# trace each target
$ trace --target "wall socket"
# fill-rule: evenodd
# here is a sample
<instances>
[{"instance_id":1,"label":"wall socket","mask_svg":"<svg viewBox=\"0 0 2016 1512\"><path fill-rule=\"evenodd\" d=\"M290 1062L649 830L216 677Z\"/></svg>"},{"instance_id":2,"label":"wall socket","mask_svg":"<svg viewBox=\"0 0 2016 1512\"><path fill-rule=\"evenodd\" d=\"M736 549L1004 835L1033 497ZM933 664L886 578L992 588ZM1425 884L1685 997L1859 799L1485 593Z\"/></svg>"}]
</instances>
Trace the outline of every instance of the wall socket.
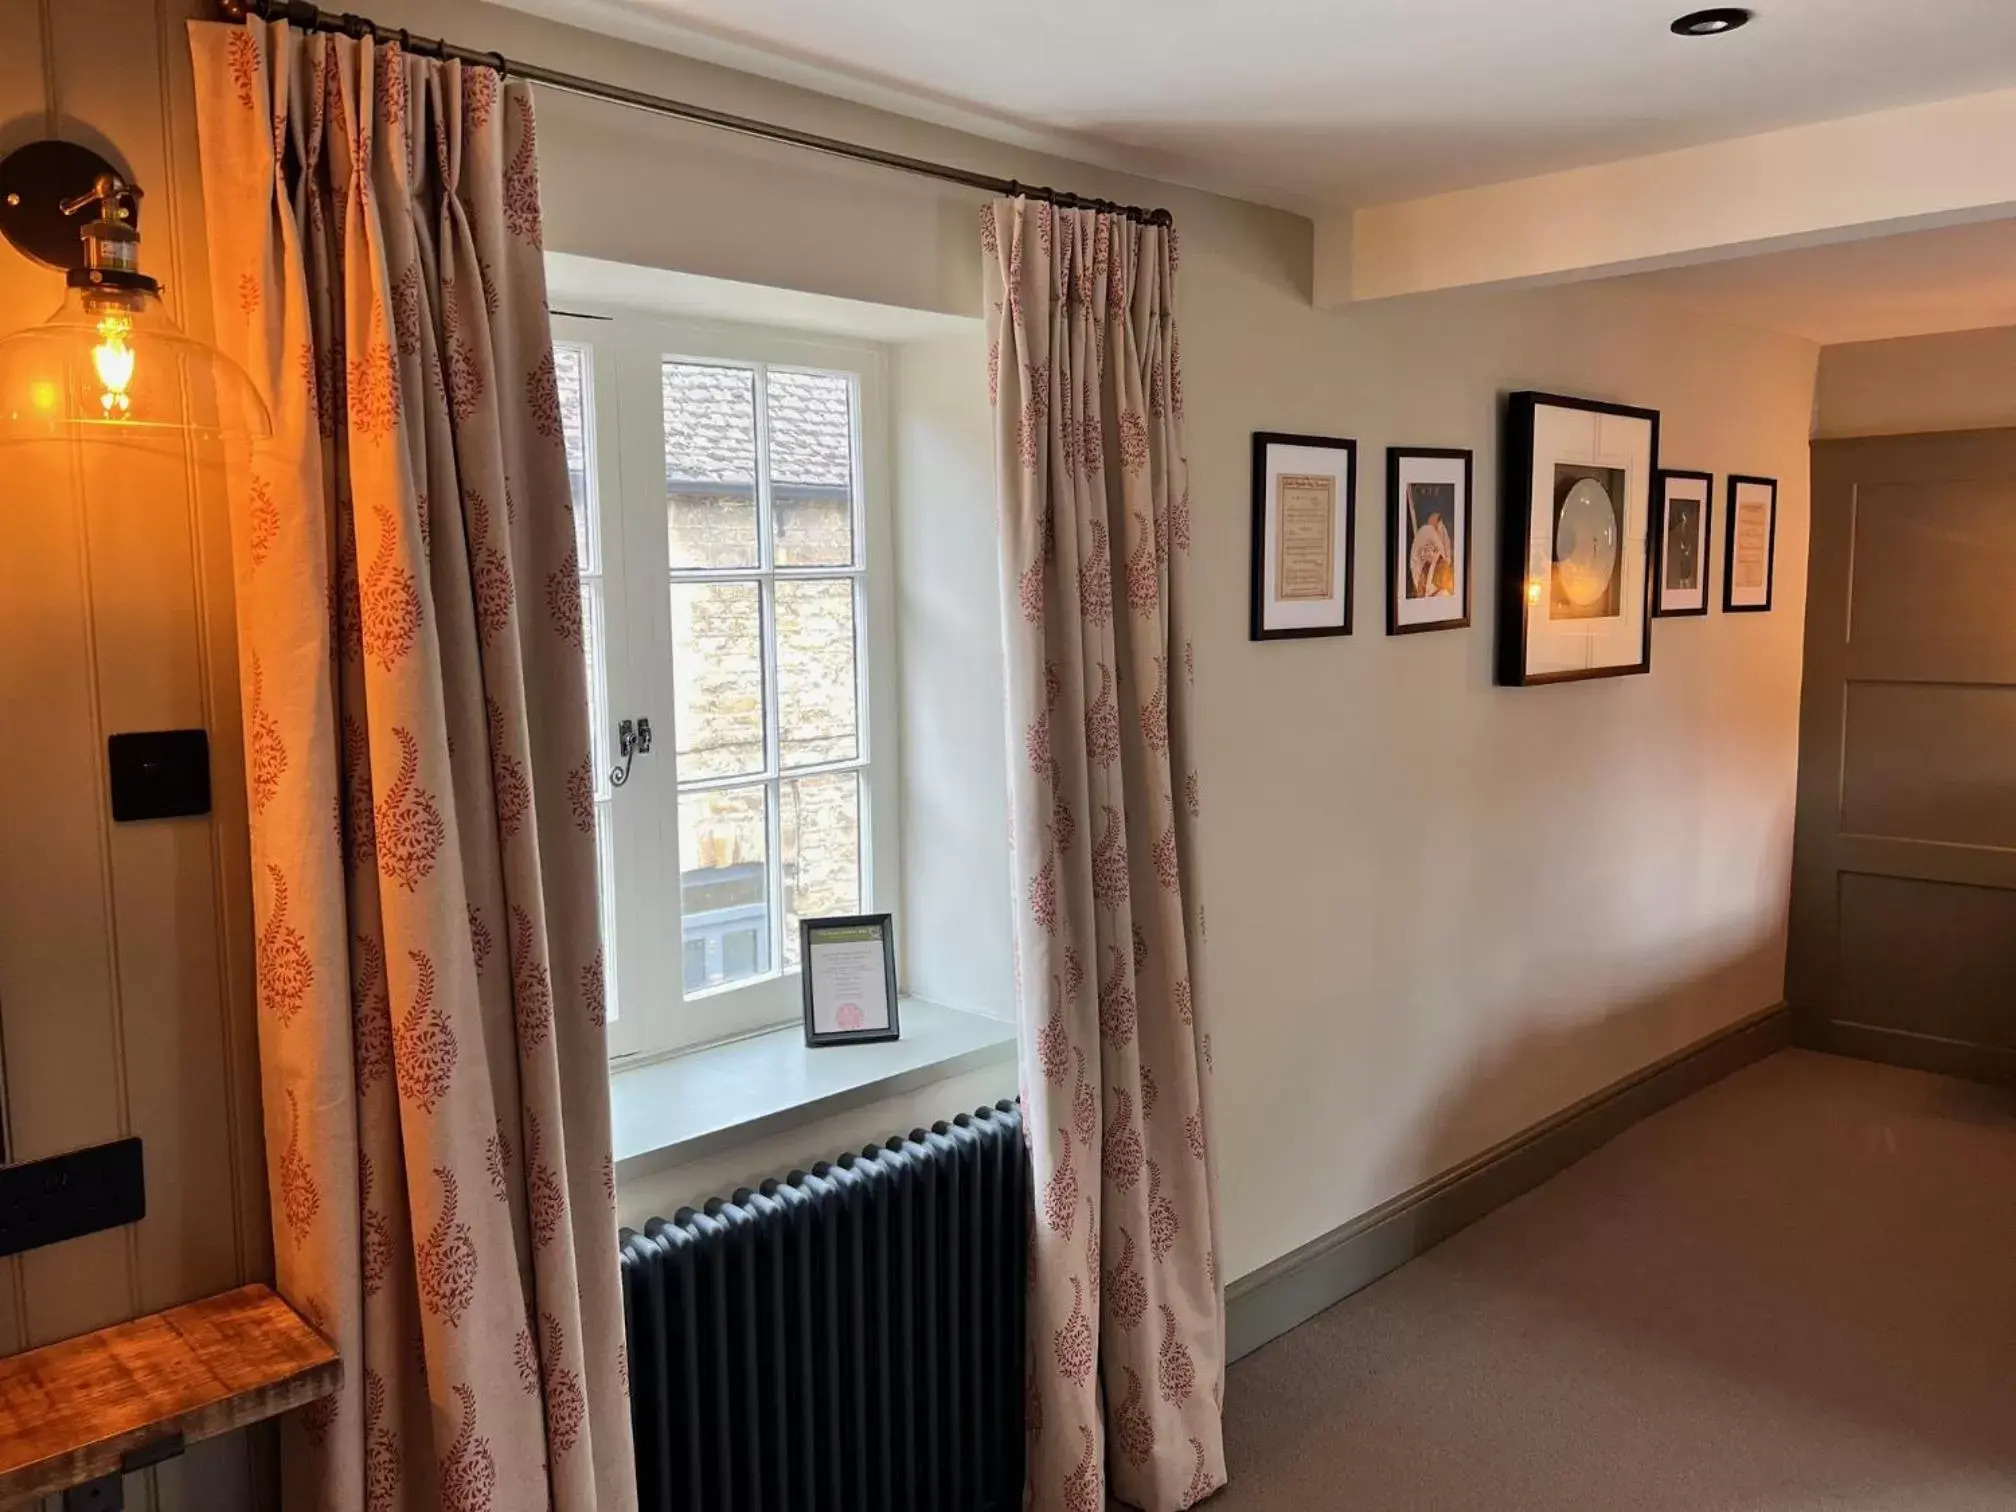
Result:
<instances>
[{"instance_id":1,"label":"wall socket","mask_svg":"<svg viewBox=\"0 0 2016 1512\"><path fill-rule=\"evenodd\" d=\"M0 1257L138 1221L145 1216L143 1141L133 1137L0 1168Z\"/></svg>"}]
</instances>

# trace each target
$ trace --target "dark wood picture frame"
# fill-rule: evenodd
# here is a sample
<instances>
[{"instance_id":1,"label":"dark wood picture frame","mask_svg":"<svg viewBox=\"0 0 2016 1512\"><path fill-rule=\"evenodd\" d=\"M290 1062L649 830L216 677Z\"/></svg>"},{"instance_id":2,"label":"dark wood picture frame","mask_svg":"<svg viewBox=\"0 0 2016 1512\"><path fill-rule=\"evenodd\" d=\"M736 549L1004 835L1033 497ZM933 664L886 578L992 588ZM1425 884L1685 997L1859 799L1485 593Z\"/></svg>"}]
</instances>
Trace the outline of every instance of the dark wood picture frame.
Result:
<instances>
[{"instance_id":1,"label":"dark wood picture frame","mask_svg":"<svg viewBox=\"0 0 2016 1512\"><path fill-rule=\"evenodd\" d=\"M1726 498L1725 548L1723 556L1723 613L1765 613L1771 611L1775 594L1775 555L1779 480L1756 475L1730 474L1726 481ZM1766 557L1765 600L1760 604L1737 605L1733 601L1733 572L1736 542L1736 503L1739 484L1761 485L1769 490L1771 501Z\"/></svg>"},{"instance_id":2,"label":"dark wood picture frame","mask_svg":"<svg viewBox=\"0 0 2016 1512\"><path fill-rule=\"evenodd\" d=\"M1711 597L1708 577L1714 530L1714 473L1682 468L1662 468L1657 472L1651 525L1653 558L1649 611L1654 618L1704 617L1710 612ZM1701 565L1702 579L1700 608L1666 610L1661 606L1664 589L1667 494L1668 479L1691 479L1703 484L1704 511Z\"/></svg>"},{"instance_id":3,"label":"dark wood picture frame","mask_svg":"<svg viewBox=\"0 0 2016 1512\"><path fill-rule=\"evenodd\" d=\"M1532 518L1531 480L1534 462L1536 410L1542 406L1586 411L1646 422L1650 428L1645 529L1650 532L1659 463L1660 414L1657 410L1536 391L1519 391L1507 395L1503 429L1495 680L1499 686L1524 687L1650 673L1652 556L1649 539L1643 550L1646 608L1638 661L1627 665L1535 673L1527 673L1526 588L1526 554Z\"/></svg>"},{"instance_id":4,"label":"dark wood picture frame","mask_svg":"<svg viewBox=\"0 0 2016 1512\"><path fill-rule=\"evenodd\" d=\"M1389 447L1387 451L1385 522L1386 634L1400 635L1469 628L1472 621L1472 540L1474 532L1474 454L1469 448ZM1461 617L1431 623L1403 624L1399 622L1400 590L1399 562L1401 547L1400 509L1401 465L1407 459L1458 460L1462 461L1461 542L1458 565L1461 577Z\"/></svg>"},{"instance_id":5,"label":"dark wood picture frame","mask_svg":"<svg viewBox=\"0 0 2016 1512\"><path fill-rule=\"evenodd\" d=\"M892 1041L900 1038L898 989L894 943L893 916L887 913L800 919L800 969L804 1037L807 1047ZM873 928L879 932L884 955L884 976L887 992L887 1025L851 1030L822 1031L817 1028L814 1010L813 935L818 931Z\"/></svg>"},{"instance_id":6,"label":"dark wood picture frame","mask_svg":"<svg viewBox=\"0 0 2016 1512\"><path fill-rule=\"evenodd\" d=\"M1351 636L1355 609L1355 549L1357 481L1357 443L1355 439L1274 432L1255 431L1252 440L1250 601L1249 640L1256 641ZM1274 446L1294 446L1342 450L1347 456L1341 473L1345 486L1342 530L1344 557L1342 620L1338 625L1268 628L1265 622L1265 564L1268 499L1267 478L1268 450Z\"/></svg>"}]
</instances>

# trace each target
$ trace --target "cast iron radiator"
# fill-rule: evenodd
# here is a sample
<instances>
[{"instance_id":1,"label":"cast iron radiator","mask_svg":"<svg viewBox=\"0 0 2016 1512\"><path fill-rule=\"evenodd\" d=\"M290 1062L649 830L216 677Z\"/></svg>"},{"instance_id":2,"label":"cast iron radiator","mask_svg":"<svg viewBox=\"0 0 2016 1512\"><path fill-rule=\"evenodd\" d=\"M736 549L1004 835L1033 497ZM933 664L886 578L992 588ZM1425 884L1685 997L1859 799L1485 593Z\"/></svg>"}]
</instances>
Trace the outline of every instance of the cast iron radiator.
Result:
<instances>
[{"instance_id":1,"label":"cast iron radiator","mask_svg":"<svg viewBox=\"0 0 2016 1512\"><path fill-rule=\"evenodd\" d=\"M1023 1467L1023 1365L1029 1183L1019 1110L1004 1102L814 1168L622 1233L622 1267L632 1408L642 1512L1011 1512L1021 1506Z\"/></svg>"}]
</instances>

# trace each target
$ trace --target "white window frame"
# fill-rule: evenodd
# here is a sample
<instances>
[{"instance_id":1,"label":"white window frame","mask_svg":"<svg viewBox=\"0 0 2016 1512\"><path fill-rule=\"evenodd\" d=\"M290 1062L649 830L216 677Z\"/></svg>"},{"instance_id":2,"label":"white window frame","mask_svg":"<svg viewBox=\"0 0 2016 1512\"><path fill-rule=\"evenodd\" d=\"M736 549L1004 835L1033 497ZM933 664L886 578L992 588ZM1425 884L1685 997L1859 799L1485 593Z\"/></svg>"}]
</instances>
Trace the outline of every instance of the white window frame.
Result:
<instances>
[{"instance_id":1,"label":"white window frame","mask_svg":"<svg viewBox=\"0 0 2016 1512\"><path fill-rule=\"evenodd\" d=\"M783 968L783 867L779 805L768 804L770 905L774 922L770 971L745 981L687 994L684 988L674 684L662 404L662 363L667 360L845 374L855 390L855 565L850 568L776 568L770 561L771 482L766 448L758 446L759 568L678 572L679 582L852 578L856 588L858 761L779 772L777 721L766 717L764 774L697 785L770 786L822 771L859 767L862 912L893 911L900 885L897 659L887 352L877 344L599 306L552 317L554 339L588 353L590 489L603 583L602 674L590 695L600 747L613 753L617 721L644 716L652 720L653 751L635 758L628 782L616 789L599 773L598 793L611 798L613 887L612 998L618 1007L608 1033L611 1062L641 1061L797 1021L803 1013L799 970ZM766 677L775 678L774 614L764 616Z\"/></svg>"}]
</instances>

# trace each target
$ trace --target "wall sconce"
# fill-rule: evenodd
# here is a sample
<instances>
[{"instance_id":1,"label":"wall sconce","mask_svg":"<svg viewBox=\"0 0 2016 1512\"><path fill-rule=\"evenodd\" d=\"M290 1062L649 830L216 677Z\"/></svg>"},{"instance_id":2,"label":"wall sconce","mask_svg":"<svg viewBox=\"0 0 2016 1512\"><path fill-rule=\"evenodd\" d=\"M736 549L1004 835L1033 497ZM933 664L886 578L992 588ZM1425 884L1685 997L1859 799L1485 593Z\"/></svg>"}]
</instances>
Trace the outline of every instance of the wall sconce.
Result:
<instances>
[{"instance_id":1,"label":"wall sconce","mask_svg":"<svg viewBox=\"0 0 2016 1512\"><path fill-rule=\"evenodd\" d=\"M138 212L142 192L98 154L73 142L43 141L24 146L0 162L0 235L34 261L67 270L64 304L45 322L0 339L0 443L68 436L137 439L170 433L260 438L270 435L269 412L245 371L218 350L185 334L163 308L158 282L140 270Z\"/></svg>"}]
</instances>

